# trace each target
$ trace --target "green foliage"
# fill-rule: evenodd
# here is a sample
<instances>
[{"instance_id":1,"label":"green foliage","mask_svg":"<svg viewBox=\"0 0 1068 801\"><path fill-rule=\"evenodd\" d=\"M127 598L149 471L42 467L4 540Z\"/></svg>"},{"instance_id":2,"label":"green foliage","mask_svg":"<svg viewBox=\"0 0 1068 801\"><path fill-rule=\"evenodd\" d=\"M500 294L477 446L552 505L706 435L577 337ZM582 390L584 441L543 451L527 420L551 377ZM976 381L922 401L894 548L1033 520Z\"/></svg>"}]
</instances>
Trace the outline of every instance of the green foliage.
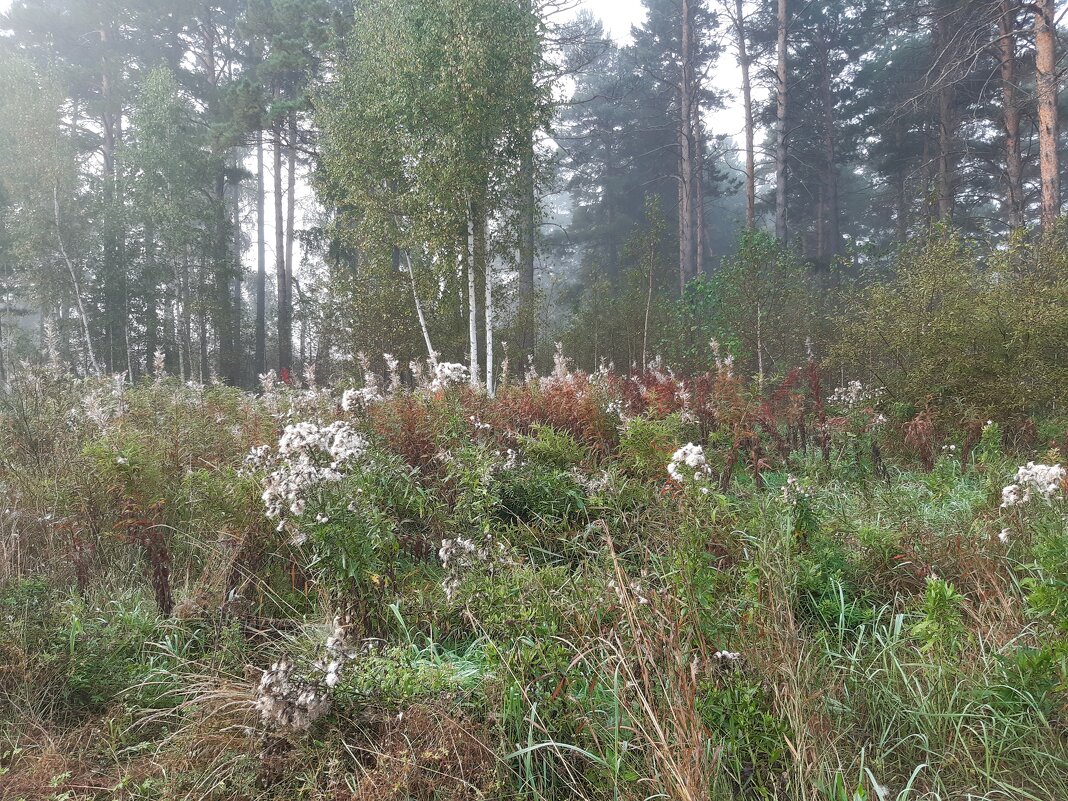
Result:
<instances>
[{"instance_id":1,"label":"green foliage","mask_svg":"<svg viewBox=\"0 0 1068 801\"><path fill-rule=\"evenodd\" d=\"M715 741L726 745L721 755L722 764L727 773L731 786L743 794L757 792L775 784L777 773L781 771L785 760L784 739L790 736L784 721L776 715L766 687L746 676L745 671L729 670L722 676L705 683L699 690L697 709Z\"/></svg>"},{"instance_id":2,"label":"green foliage","mask_svg":"<svg viewBox=\"0 0 1068 801\"><path fill-rule=\"evenodd\" d=\"M662 419L655 419L651 417L635 417L628 420L621 435L618 450L620 465L626 470L637 477L647 480L667 479L667 467L673 453L679 446L686 442L686 435L692 432L679 415L675 414Z\"/></svg>"},{"instance_id":3,"label":"green foliage","mask_svg":"<svg viewBox=\"0 0 1068 801\"><path fill-rule=\"evenodd\" d=\"M276 390L261 398L163 380L124 389L97 380L52 383L40 374L19 380L0 408L0 480L10 497L3 521L20 535L18 551L0 539L0 735L32 749L36 730L60 739L83 724L110 731L107 758L77 746L78 759L115 765L127 787L142 783L140 748L169 767L153 777L159 792L194 793L226 774L226 790L255 787L262 742L283 735L293 763L271 762L278 774L265 799L328 791L352 771L348 748L390 754L413 709L433 709L469 721L502 769L502 792L538 794L544 799L628 797L637 782L646 794L675 792L665 770L705 771L684 780L712 796L783 797L800 792L796 771L805 766L804 784L838 799L908 784L944 798L1009 786L1027 796L1066 789L1056 770L1068 757L1057 730L1068 675L1064 528L1059 499L999 511L999 488L1026 455L1004 454L995 426L944 432L945 442L975 441L973 460L946 449L928 473L892 444L901 433L890 423L870 432L860 417L835 438L829 461L811 441L757 483L739 474L727 485L669 482L666 465L677 446L700 441L714 470L721 469L735 444L718 415L686 423L660 377L565 381L561 397L596 417L634 392L656 400L624 426L617 447L606 448L601 430L547 424L546 401L559 385L514 386L496 399L464 389L391 396L360 412L339 412L336 394ZM265 472L239 466L251 444L277 443L279 420L315 422L320 430L340 420L374 444L300 495L307 507L280 535L264 513ZM261 693L259 671L283 660L329 699L332 711L309 732L271 729L249 703ZM166 533L177 620L158 616L129 530ZM860 464L873 439L886 447L886 472L875 475ZM315 671L344 652L333 688ZM443 771L465 767L451 748L437 763ZM1002 544L993 532L1011 515L1012 538ZM325 646L340 624L348 639ZM24 780L27 762L10 766ZM309 458L323 457L311 438Z\"/></svg>"},{"instance_id":4,"label":"green foliage","mask_svg":"<svg viewBox=\"0 0 1068 801\"><path fill-rule=\"evenodd\" d=\"M806 360L805 344L817 334L817 290L810 272L795 251L784 248L768 233L753 229L742 232L737 252L725 261L709 283L695 282L685 298L683 307L689 319L712 321L704 336L694 338L695 346L705 357L704 367L708 367L709 352L701 349L712 338L718 339L741 358L746 371L752 374L762 369L764 375L784 374Z\"/></svg>"},{"instance_id":5,"label":"green foliage","mask_svg":"<svg viewBox=\"0 0 1068 801\"><path fill-rule=\"evenodd\" d=\"M1060 351L1049 347L1051 332L1068 326L1068 282L1064 277L1064 233L1061 229L1033 244L1014 238L1006 250L984 253L955 230L940 227L928 237L914 241L897 256L894 276L891 281L870 283L848 298L844 307L849 310L835 352L835 359L852 371L866 371L897 400L919 405L930 395L940 404L980 410L981 414L1002 418L1044 411L1068 388L1068 367Z\"/></svg>"},{"instance_id":6,"label":"green foliage","mask_svg":"<svg viewBox=\"0 0 1068 801\"><path fill-rule=\"evenodd\" d=\"M386 576L392 575L401 552L402 538L420 538L430 517L435 511L432 497L418 481L417 473L396 456L376 454L368 468L355 471L338 484L320 493L316 503L309 504L299 524L301 531L306 534L311 564L323 583L341 596L379 586Z\"/></svg>"},{"instance_id":7,"label":"green foliage","mask_svg":"<svg viewBox=\"0 0 1068 801\"><path fill-rule=\"evenodd\" d=\"M588 451L569 433L559 431L547 425L536 424L529 435L521 436L519 440L524 456L537 463L562 470L566 470L584 461L588 456Z\"/></svg>"},{"instance_id":8,"label":"green foliage","mask_svg":"<svg viewBox=\"0 0 1068 801\"><path fill-rule=\"evenodd\" d=\"M961 650L966 630L963 620L964 597L959 594L951 583L939 578L932 577L928 579L920 610L922 617L912 628L912 634L923 642L922 649L926 651L932 651L939 655L954 656Z\"/></svg>"},{"instance_id":9,"label":"green foliage","mask_svg":"<svg viewBox=\"0 0 1068 801\"><path fill-rule=\"evenodd\" d=\"M874 611L859 584L859 572L855 557L843 543L829 537L819 537L810 541L810 547L798 557L798 570L797 587L802 614L830 629L842 632L853 630L873 619Z\"/></svg>"}]
</instances>

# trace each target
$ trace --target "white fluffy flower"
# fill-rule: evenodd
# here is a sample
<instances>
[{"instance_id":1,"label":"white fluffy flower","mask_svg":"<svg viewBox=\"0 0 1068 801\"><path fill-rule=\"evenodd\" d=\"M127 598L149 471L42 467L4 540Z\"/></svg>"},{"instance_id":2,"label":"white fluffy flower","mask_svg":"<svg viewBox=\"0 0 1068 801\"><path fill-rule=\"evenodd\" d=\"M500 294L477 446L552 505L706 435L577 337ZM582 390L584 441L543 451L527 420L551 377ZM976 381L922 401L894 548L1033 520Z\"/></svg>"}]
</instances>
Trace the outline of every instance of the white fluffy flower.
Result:
<instances>
[{"instance_id":1,"label":"white fluffy flower","mask_svg":"<svg viewBox=\"0 0 1068 801\"><path fill-rule=\"evenodd\" d=\"M837 387L829 398L829 402L833 405L848 408L853 408L862 404L876 401L882 393L881 389L865 387L859 380L852 380L842 387Z\"/></svg>"},{"instance_id":2,"label":"white fluffy flower","mask_svg":"<svg viewBox=\"0 0 1068 801\"><path fill-rule=\"evenodd\" d=\"M463 537L443 540L437 555L446 571L446 578L442 581L447 600L451 600L460 585L465 574L478 567L492 571L514 564L503 543L487 535L480 544Z\"/></svg>"},{"instance_id":3,"label":"white fluffy flower","mask_svg":"<svg viewBox=\"0 0 1068 801\"><path fill-rule=\"evenodd\" d=\"M382 400L382 396L377 387L372 386L359 389L348 389L343 392L341 403L342 409L346 412L353 412L365 407L376 401Z\"/></svg>"},{"instance_id":4,"label":"white fluffy flower","mask_svg":"<svg viewBox=\"0 0 1068 801\"><path fill-rule=\"evenodd\" d=\"M429 386L432 391L436 391L454 385L461 384L467 381L469 376L468 368L464 365L459 363L444 362L440 362L435 365L433 370L434 376Z\"/></svg>"},{"instance_id":5,"label":"white fluffy flower","mask_svg":"<svg viewBox=\"0 0 1068 801\"><path fill-rule=\"evenodd\" d=\"M275 468L265 479L262 497L269 518L299 517L304 514L309 494L322 484L340 480L366 452L367 444L365 439L345 422L338 421L326 426L305 422L287 425L279 441ZM250 452L245 464L253 469L264 466L269 460L269 450L263 446Z\"/></svg>"},{"instance_id":6,"label":"white fluffy flower","mask_svg":"<svg viewBox=\"0 0 1068 801\"><path fill-rule=\"evenodd\" d=\"M1029 461L1025 466L1019 468L1016 475L1016 482L1005 487L1002 491L1002 508L1007 508L1029 502L1035 493L1048 501L1060 492L1066 473L1063 467L1059 465L1038 464Z\"/></svg>"},{"instance_id":7,"label":"white fluffy flower","mask_svg":"<svg viewBox=\"0 0 1068 801\"><path fill-rule=\"evenodd\" d=\"M684 482L688 477L699 478L706 477L710 472L702 446L692 443L688 443L674 452L667 466L667 470L672 479L679 482ZM683 470L684 466L688 470Z\"/></svg>"},{"instance_id":8,"label":"white fluffy flower","mask_svg":"<svg viewBox=\"0 0 1068 801\"><path fill-rule=\"evenodd\" d=\"M295 677L293 663L283 659L264 672L257 689L255 706L265 724L280 728L287 728L297 731L307 731L314 722L326 714L330 708L330 699L317 686Z\"/></svg>"}]
</instances>

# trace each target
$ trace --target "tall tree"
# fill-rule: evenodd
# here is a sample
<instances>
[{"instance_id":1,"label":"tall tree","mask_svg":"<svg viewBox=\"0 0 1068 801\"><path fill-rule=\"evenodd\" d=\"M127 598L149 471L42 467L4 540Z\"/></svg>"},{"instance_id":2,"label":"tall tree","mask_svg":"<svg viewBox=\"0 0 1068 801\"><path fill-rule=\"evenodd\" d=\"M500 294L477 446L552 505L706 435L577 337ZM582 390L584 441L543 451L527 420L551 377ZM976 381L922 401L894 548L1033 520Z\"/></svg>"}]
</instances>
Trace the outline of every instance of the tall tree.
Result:
<instances>
[{"instance_id":1,"label":"tall tree","mask_svg":"<svg viewBox=\"0 0 1068 801\"><path fill-rule=\"evenodd\" d=\"M492 299L492 264L515 254L516 210L524 206L522 163L534 130L541 124L545 100L530 77L539 49L538 18L521 5L503 0L454 0L433 6L411 0L399 3L377 0L359 8L337 81L316 108L325 136L319 186L350 222L365 261L391 264L400 279L399 263L437 271L441 283L460 278L467 314L467 352L473 380L481 380L480 343L493 348L493 313L480 304L480 295ZM417 302L415 312L433 322L434 310ZM486 334L480 342L478 320L485 320Z\"/></svg>"},{"instance_id":2,"label":"tall tree","mask_svg":"<svg viewBox=\"0 0 1068 801\"><path fill-rule=\"evenodd\" d=\"M1051 229L1060 213L1060 188L1059 159L1057 147L1058 117L1057 103L1058 99L1055 12L1055 0L1036 0L1033 4L1035 27L1036 88L1038 113L1039 151L1039 164L1041 183L1041 222L1044 229Z\"/></svg>"},{"instance_id":3,"label":"tall tree","mask_svg":"<svg viewBox=\"0 0 1068 801\"><path fill-rule=\"evenodd\" d=\"M785 245L788 239L787 216L787 189L788 171L787 164L788 150L787 146L788 78L788 31L789 21L787 0L777 0L776 13L776 59L775 82L776 113L775 120L775 232L777 239Z\"/></svg>"}]
</instances>

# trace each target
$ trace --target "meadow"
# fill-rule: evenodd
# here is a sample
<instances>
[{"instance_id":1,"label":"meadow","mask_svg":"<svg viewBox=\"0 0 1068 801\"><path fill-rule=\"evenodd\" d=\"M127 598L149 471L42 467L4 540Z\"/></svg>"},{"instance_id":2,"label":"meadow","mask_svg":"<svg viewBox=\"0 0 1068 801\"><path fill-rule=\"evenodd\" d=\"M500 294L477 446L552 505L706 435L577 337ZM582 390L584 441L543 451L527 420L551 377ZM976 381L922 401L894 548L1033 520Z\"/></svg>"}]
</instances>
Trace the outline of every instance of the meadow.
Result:
<instances>
[{"instance_id":1,"label":"meadow","mask_svg":"<svg viewBox=\"0 0 1068 801\"><path fill-rule=\"evenodd\" d=\"M1068 799L1068 532L1065 527L1065 419L970 419L896 402L854 381L839 388L813 360L763 387L736 374L725 356L710 373L684 377L656 365L641 373L580 372L559 352L552 374L502 382L494 397L469 385L462 365L438 364L364 373L362 384L295 387L268 374L257 393L160 377L139 382L70 376L57 367L24 365L0 400L0 799L75 799L826 799L830 801Z\"/></svg>"}]
</instances>

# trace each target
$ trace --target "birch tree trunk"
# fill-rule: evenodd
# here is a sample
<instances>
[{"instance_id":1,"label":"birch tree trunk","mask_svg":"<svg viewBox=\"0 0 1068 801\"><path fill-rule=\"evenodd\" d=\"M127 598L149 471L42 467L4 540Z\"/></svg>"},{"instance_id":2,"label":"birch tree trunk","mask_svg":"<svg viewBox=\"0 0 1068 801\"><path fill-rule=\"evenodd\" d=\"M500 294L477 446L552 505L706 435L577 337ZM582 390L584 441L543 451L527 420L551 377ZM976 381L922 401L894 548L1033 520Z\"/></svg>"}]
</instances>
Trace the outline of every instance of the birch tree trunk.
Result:
<instances>
[{"instance_id":1,"label":"birch tree trunk","mask_svg":"<svg viewBox=\"0 0 1068 801\"><path fill-rule=\"evenodd\" d=\"M58 194L58 187L53 186L54 214L54 219L56 227L56 236L61 255L68 269L72 283L72 287L78 308L85 341L87 358L94 374L100 375L100 369L94 351L92 339L86 314L79 282L73 263L67 252L62 235L62 227Z\"/></svg>"},{"instance_id":2,"label":"birch tree trunk","mask_svg":"<svg viewBox=\"0 0 1068 801\"><path fill-rule=\"evenodd\" d=\"M419 297L410 255L407 251L402 251L410 281L417 317L428 354L428 358L432 367L436 367L437 363L437 355L435 350L433 349L422 305Z\"/></svg>"},{"instance_id":3,"label":"birch tree trunk","mask_svg":"<svg viewBox=\"0 0 1068 801\"><path fill-rule=\"evenodd\" d=\"M742 76L742 87L745 127L745 165L746 187L746 226L752 228L755 224L755 139L750 72L750 59L748 53L743 0L735 0L734 23L739 64Z\"/></svg>"},{"instance_id":4,"label":"birch tree trunk","mask_svg":"<svg viewBox=\"0 0 1068 801\"><path fill-rule=\"evenodd\" d=\"M1020 144L1020 110L1017 87L1016 66L1016 19L1018 8L1018 0L1001 0L997 54L1000 72L1002 95L1002 121L1005 135L1006 193L1004 207L1010 228L1014 230L1024 227L1023 171Z\"/></svg>"},{"instance_id":5,"label":"birch tree trunk","mask_svg":"<svg viewBox=\"0 0 1068 801\"><path fill-rule=\"evenodd\" d=\"M475 240L474 206L470 201L468 205L467 234L467 241L465 251L465 259L467 268L469 341L469 380L472 387L478 387L480 368L478 345L478 332L477 285L474 262Z\"/></svg>"},{"instance_id":6,"label":"birch tree trunk","mask_svg":"<svg viewBox=\"0 0 1068 801\"><path fill-rule=\"evenodd\" d=\"M266 265L265 242L265 192L263 134L262 130L257 130L256 135L257 161L256 192L256 229L257 247L256 304L254 361L254 378L266 373Z\"/></svg>"}]
</instances>

